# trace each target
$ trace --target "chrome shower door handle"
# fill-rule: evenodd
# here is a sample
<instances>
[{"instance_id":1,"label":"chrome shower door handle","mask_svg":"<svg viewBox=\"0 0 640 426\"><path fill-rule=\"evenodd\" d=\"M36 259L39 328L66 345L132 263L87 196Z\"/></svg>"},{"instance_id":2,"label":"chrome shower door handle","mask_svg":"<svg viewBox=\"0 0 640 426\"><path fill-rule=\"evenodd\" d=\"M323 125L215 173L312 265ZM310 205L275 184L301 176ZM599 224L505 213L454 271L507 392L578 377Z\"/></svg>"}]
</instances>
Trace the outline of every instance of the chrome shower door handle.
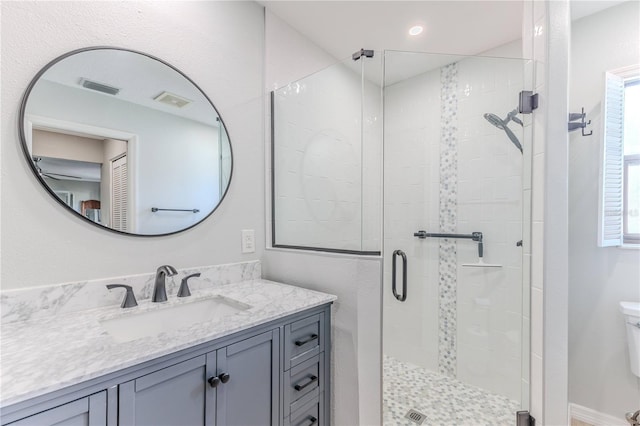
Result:
<instances>
[{"instance_id":1,"label":"chrome shower door handle","mask_svg":"<svg viewBox=\"0 0 640 426\"><path fill-rule=\"evenodd\" d=\"M401 250L394 250L392 258L392 291L394 296L398 301L403 302L407 299L407 258L405 253ZM402 277L402 293L400 296L397 292L396 285L396 261L398 256L402 256L402 266L403 270Z\"/></svg>"}]
</instances>

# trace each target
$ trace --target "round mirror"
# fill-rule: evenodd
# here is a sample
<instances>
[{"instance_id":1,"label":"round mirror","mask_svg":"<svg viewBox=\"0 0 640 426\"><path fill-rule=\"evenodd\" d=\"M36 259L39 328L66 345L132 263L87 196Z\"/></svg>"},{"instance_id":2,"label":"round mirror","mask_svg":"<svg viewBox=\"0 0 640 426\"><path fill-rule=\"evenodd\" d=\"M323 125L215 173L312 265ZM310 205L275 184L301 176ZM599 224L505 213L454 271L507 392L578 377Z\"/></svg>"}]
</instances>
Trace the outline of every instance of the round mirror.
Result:
<instances>
[{"instance_id":1,"label":"round mirror","mask_svg":"<svg viewBox=\"0 0 640 426\"><path fill-rule=\"evenodd\" d=\"M39 181L54 198L69 211L96 225L115 232L143 236L165 235L179 232L194 226L209 216L221 202L228 189L232 172L232 152L229 137L221 117L211 102L198 86L179 70L163 61L143 53L118 48L96 47L70 52L54 60L39 72L28 87L21 106L19 130L24 153Z\"/></svg>"}]
</instances>

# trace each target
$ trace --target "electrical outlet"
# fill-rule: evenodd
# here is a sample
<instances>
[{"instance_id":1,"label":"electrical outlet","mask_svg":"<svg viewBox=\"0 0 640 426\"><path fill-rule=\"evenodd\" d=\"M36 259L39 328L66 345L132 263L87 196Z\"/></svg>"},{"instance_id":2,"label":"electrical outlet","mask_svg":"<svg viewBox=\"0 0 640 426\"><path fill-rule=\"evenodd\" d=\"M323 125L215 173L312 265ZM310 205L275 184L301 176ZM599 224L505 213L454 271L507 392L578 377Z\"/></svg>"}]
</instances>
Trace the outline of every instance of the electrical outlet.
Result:
<instances>
[{"instance_id":1,"label":"electrical outlet","mask_svg":"<svg viewBox=\"0 0 640 426\"><path fill-rule=\"evenodd\" d=\"M241 233L242 237L241 244L241 249L242 253L255 253L255 230L242 230Z\"/></svg>"}]
</instances>

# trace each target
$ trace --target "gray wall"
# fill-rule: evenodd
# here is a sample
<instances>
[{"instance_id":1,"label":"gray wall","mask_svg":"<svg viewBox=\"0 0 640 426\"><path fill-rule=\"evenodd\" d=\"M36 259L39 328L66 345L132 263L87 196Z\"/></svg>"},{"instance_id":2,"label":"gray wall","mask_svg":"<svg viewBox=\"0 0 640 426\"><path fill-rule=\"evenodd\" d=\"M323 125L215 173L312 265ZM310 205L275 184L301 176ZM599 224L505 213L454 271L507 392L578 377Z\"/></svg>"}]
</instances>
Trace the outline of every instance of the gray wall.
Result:
<instances>
[{"instance_id":1,"label":"gray wall","mask_svg":"<svg viewBox=\"0 0 640 426\"><path fill-rule=\"evenodd\" d=\"M639 380L630 371L623 318L618 308L619 301L640 301L640 249L597 248L598 174L601 134L601 104L603 97L604 71L640 62L639 30L640 2L628 2L574 22L572 26L570 112L578 112L584 107L594 133L589 137L582 137L579 131L571 134L569 168L569 260L570 264L569 281L570 286L569 309L569 402L623 419L625 411L639 410L640 392Z\"/></svg>"},{"instance_id":2,"label":"gray wall","mask_svg":"<svg viewBox=\"0 0 640 426\"><path fill-rule=\"evenodd\" d=\"M256 244L256 254L240 254L240 230L255 229L257 242L264 241L263 130L263 47L264 31L263 8L254 2L99 2L70 1L66 2L2 2L1 17L2 69L1 226L1 245L2 289L8 289L149 272L166 263L182 268L259 259L263 251L263 244ZM137 238L118 235L96 228L63 210L38 184L21 152L17 132L19 103L28 83L38 70L57 56L74 49L99 45L117 46L142 51L160 58L179 68L202 88L213 101L228 127L234 154L234 171L229 194L215 213L204 222L189 231L170 237Z\"/></svg>"}]
</instances>

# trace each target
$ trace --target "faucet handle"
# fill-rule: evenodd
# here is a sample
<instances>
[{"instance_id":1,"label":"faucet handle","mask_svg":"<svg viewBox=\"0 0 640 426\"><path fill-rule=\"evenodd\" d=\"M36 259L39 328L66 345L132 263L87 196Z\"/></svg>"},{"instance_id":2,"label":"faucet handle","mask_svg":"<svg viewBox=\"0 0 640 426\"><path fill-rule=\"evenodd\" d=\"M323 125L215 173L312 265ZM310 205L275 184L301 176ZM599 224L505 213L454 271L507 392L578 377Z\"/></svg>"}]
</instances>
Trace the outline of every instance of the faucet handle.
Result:
<instances>
[{"instance_id":1,"label":"faucet handle","mask_svg":"<svg viewBox=\"0 0 640 426\"><path fill-rule=\"evenodd\" d=\"M122 288L126 289L126 293L120 308L127 308L134 307L138 305L132 288L131 286L122 284L110 284L105 286L110 290L116 288Z\"/></svg>"},{"instance_id":2,"label":"faucet handle","mask_svg":"<svg viewBox=\"0 0 640 426\"><path fill-rule=\"evenodd\" d=\"M202 273L194 273L183 278L178 292L177 297L186 297L191 296L191 294L188 286L188 282L189 278L196 277L200 277Z\"/></svg>"}]
</instances>

